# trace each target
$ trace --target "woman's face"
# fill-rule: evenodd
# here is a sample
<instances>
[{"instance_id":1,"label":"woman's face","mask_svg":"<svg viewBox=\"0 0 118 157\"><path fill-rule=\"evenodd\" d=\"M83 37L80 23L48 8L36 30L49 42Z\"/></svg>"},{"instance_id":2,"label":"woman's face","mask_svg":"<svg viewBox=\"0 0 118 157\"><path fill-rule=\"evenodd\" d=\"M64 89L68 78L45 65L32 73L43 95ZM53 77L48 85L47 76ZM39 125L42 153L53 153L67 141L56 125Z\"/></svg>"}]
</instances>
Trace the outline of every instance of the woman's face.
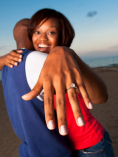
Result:
<instances>
[{"instance_id":1,"label":"woman's face","mask_svg":"<svg viewBox=\"0 0 118 157\"><path fill-rule=\"evenodd\" d=\"M58 20L54 18L50 18L41 25L41 23L39 24L33 34L32 39L35 50L40 51L45 53L49 53L53 47L54 48L55 46L59 46L60 31L60 27L58 26L60 26Z\"/></svg>"}]
</instances>

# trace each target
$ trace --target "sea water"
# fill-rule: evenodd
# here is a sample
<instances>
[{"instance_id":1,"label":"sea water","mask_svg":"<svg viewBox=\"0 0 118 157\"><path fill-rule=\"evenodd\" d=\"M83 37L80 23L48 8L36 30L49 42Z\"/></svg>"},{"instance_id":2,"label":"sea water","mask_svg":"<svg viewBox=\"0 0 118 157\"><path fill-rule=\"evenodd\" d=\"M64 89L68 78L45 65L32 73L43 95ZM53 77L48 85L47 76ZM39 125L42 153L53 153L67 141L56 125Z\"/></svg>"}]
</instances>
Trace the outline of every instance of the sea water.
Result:
<instances>
[{"instance_id":1,"label":"sea water","mask_svg":"<svg viewBox=\"0 0 118 157\"><path fill-rule=\"evenodd\" d=\"M102 67L107 66L107 67L115 65L118 65L118 54L117 56L113 56L99 57L81 57L83 61L87 64L92 68L98 67Z\"/></svg>"},{"instance_id":2,"label":"sea water","mask_svg":"<svg viewBox=\"0 0 118 157\"><path fill-rule=\"evenodd\" d=\"M117 56L113 56L99 57L81 57L82 60L92 68L98 67L102 67L107 66L108 67L109 66L118 65L118 54ZM1 70L0 72L0 81L1 79Z\"/></svg>"}]
</instances>

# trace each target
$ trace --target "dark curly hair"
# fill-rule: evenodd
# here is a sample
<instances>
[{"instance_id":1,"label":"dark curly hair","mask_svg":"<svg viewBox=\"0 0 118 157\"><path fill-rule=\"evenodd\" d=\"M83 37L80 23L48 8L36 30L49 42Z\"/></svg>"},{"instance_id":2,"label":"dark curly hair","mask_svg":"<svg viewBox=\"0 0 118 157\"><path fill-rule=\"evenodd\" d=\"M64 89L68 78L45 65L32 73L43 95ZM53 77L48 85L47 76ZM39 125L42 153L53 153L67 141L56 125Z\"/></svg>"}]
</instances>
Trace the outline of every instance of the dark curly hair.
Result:
<instances>
[{"instance_id":1,"label":"dark curly hair","mask_svg":"<svg viewBox=\"0 0 118 157\"><path fill-rule=\"evenodd\" d=\"M36 12L31 18L30 25L29 23L28 30L28 35L30 40L32 41L32 36L36 28L39 24L40 23L43 21L43 23L42 24L50 18L54 18L58 20L60 24L61 35L60 36L60 42L59 40L60 45L58 46L65 46L70 47L71 44L75 35L74 29L73 28L68 19L61 13L55 10L46 8L44 9L42 9Z\"/></svg>"}]
</instances>

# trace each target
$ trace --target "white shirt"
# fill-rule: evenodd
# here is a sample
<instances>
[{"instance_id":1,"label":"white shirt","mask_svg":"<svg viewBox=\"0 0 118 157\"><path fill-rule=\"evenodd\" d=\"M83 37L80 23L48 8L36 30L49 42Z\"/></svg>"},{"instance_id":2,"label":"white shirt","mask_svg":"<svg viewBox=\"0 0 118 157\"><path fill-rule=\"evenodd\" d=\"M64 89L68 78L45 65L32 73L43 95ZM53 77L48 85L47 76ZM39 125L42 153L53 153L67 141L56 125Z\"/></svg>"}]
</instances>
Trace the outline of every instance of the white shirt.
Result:
<instances>
[{"instance_id":1,"label":"white shirt","mask_svg":"<svg viewBox=\"0 0 118 157\"><path fill-rule=\"evenodd\" d=\"M38 79L44 63L46 59L48 54L37 51L34 51L32 52L27 56L25 64L25 69L27 82L30 88L30 89L34 89L33 88L35 85ZM42 101L44 101L44 92L43 89L37 98L41 100Z\"/></svg>"}]
</instances>

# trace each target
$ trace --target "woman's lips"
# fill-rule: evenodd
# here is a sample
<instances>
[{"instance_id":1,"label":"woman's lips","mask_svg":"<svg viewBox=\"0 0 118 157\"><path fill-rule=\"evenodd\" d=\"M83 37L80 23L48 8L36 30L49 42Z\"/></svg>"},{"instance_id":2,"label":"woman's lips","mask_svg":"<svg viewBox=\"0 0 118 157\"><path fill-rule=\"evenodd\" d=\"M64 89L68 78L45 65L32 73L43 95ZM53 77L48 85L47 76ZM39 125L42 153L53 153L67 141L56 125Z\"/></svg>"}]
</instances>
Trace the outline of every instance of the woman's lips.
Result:
<instances>
[{"instance_id":1,"label":"woman's lips","mask_svg":"<svg viewBox=\"0 0 118 157\"><path fill-rule=\"evenodd\" d=\"M39 51L43 52L47 52L47 54L50 50L50 46L46 45L38 45L38 47Z\"/></svg>"}]
</instances>

